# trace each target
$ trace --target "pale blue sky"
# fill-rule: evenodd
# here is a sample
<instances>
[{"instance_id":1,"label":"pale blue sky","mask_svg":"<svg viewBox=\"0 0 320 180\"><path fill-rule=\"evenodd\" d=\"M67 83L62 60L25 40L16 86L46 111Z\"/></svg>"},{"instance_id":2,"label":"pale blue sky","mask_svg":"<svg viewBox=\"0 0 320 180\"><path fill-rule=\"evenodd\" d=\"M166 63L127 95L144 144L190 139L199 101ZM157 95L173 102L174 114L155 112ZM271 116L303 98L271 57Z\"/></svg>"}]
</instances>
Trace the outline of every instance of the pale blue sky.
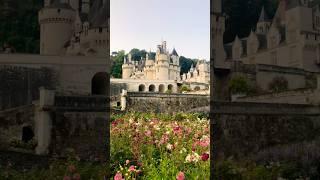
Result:
<instances>
[{"instance_id":1,"label":"pale blue sky","mask_svg":"<svg viewBox=\"0 0 320 180\"><path fill-rule=\"evenodd\" d=\"M175 47L179 55L191 58L197 58L209 60L210 54L210 0L110 0L111 5L110 24L111 31L110 36L111 51L125 50L127 52L133 48L145 49L155 51L158 44L160 44L162 39L167 41L167 46L171 52L173 47Z\"/></svg>"}]
</instances>

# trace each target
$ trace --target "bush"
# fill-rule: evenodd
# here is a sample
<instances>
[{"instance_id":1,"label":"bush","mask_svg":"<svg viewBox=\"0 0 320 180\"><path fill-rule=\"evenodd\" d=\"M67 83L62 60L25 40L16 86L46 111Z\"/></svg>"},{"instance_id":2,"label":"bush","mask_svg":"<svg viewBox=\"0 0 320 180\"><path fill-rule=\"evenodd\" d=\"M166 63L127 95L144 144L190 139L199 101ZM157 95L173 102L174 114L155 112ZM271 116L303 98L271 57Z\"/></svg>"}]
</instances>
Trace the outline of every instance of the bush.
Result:
<instances>
[{"instance_id":1,"label":"bush","mask_svg":"<svg viewBox=\"0 0 320 180\"><path fill-rule=\"evenodd\" d=\"M185 91L190 92L191 91L190 87L189 87L186 85L182 85L180 88L181 93L182 92Z\"/></svg>"},{"instance_id":2,"label":"bush","mask_svg":"<svg viewBox=\"0 0 320 180\"><path fill-rule=\"evenodd\" d=\"M243 76L237 76L235 77L234 77L230 80L229 85L229 89L232 94L237 94L239 93L244 94L248 94L251 90L250 86L249 85L248 80Z\"/></svg>"},{"instance_id":3,"label":"bush","mask_svg":"<svg viewBox=\"0 0 320 180\"><path fill-rule=\"evenodd\" d=\"M288 90L288 82L286 78L282 77L276 77L270 82L269 86L269 90L271 90L273 92L280 92Z\"/></svg>"}]
</instances>

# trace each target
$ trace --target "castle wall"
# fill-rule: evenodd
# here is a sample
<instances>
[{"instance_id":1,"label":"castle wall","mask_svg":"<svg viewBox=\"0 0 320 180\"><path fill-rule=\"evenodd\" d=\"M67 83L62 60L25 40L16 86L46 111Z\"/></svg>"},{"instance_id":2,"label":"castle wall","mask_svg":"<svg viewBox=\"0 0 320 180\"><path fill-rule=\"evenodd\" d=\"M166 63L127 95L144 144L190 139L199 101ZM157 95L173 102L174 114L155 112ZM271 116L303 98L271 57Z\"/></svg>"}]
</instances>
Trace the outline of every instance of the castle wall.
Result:
<instances>
[{"instance_id":1,"label":"castle wall","mask_svg":"<svg viewBox=\"0 0 320 180\"><path fill-rule=\"evenodd\" d=\"M261 162L295 161L300 162L304 165L310 163L316 162L319 157L318 152L320 148L319 143L320 135L318 131L320 123L319 122L320 114L319 107L315 106L305 105L277 104L259 103L240 103L216 102L212 104L213 114L211 125L211 136L215 137L215 144L217 148L213 156L214 160L218 161L232 157L236 160L252 160L256 162Z\"/></svg>"},{"instance_id":2,"label":"castle wall","mask_svg":"<svg viewBox=\"0 0 320 180\"><path fill-rule=\"evenodd\" d=\"M208 106L210 102L210 97L206 95L179 94L169 94L147 93L140 93L128 92L127 101L127 111L147 112L164 113L168 113L185 112L191 109L198 107Z\"/></svg>"},{"instance_id":3,"label":"castle wall","mask_svg":"<svg viewBox=\"0 0 320 180\"><path fill-rule=\"evenodd\" d=\"M65 94L79 94L86 95L91 94L92 77L99 72L110 72L108 63L107 58L92 57L76 56L49 56L35 55L13 54L0 54L0 62L2 65L6 65L18 67L22 67L37 68L44 67L49 68L55 71L56 80L57 86L54 87L60 92L62 92Z\"/></svg>"},{"instance_id":4,"label":"castle wall","mask_svg":"<svg viewBox=\"0 0 320 180\"><path fill-rule=\"evenodd\" d=\"M267 90L269 89L269 85L275 77L284 77L288 82L288 89L294 89L305 88L306 84L306 81L305 72L298 69L287 68L274 66L270 66L258 65L258 67L256 75L256 81L262 89Z\"/></svg>"},{"instance_id":5,"label":"castle wall","mask_svg":"<svg viewBox=\"0 0 320 180\"><path fill-rule=\"evenodd\" d=\"M162 89L164 94L169 88L170 85L172 88L172 92L174 93L178 91L178 87L176 82L173 80L154 80L136 79L111 79L111 83L114 84L127 84L126 90L129 92L139 92L139 88L140 90L142 89L138 87L143 87L143 90L140 92L157 92L161 91L159 87L162 85L164 88ZM151 86L154 86L154 89L151 88Z\"/></svg>"}]
</instances>

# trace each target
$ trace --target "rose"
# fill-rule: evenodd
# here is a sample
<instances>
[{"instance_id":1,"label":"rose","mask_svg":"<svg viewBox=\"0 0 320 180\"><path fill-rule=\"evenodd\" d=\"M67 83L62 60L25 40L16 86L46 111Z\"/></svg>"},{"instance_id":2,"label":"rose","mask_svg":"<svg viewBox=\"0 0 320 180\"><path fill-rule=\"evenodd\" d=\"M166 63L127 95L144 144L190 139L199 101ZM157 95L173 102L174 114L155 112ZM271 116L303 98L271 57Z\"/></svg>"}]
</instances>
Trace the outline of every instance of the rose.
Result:
<instances>
[{"instance_id":1,"label":"rose","mask_svg":"<svg viewBox=\"0 0 320 180\"><path fill-rule=\"evenodd\" d=\"M209 154L205 153L204 152L201 156L201 158L203 161L207 161L209 158Z\"/></svg>"},{"instance_id":2,"label":"rose","mask_svg":"<svg viewBox=\"0 0 320 180\"><path fill-rule=\"evenodd\" d=\"M136 171L135 166L131 165L128 170L130 172L135 171L135 169Z\"/></svg>"},{"instance_id":3,"label":"rose","mask_svg":"<svg viewBox=\"0 0 320 180\"><path fill-rule=\"evenodd\" d=\"M122 178L122 174L119 172L118 171L114 177L114 180L125 180Z\"/></svg>"},{"instance_id":4,"label":"rose","mask_svg":"<svg viewBox=\"0 0 320 180\"><path fill-rule=\"evenodd\" d=\"M185 178L185 177L184 173L180 171L177 175L176 178L178 180L184 180Z\"/></svg>"}]
</instances>

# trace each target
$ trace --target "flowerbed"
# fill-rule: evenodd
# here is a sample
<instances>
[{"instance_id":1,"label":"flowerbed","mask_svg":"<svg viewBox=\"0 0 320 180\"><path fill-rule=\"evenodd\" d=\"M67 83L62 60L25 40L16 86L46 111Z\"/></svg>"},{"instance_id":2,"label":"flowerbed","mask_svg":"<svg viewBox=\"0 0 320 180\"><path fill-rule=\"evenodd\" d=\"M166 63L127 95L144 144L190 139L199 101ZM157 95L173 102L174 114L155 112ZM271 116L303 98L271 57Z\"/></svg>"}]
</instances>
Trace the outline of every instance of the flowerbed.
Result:
<instances>
[{"instance_id":1,"label":"flowerbed","mask_svg":"<svg viewBox=\"0 0 320 180\"><path fill-rule=\"evenodd\" d=\"M209 128L209 120L205 117L199 114L178 114L174 115L138 113L131 113L113 117L111 128L111 169L114 175L113 179L117 180L128 179L176 179L180 180L185 179L209 179L210 173L209 149L210 145Z\"/></svg>"}]
</instances>

